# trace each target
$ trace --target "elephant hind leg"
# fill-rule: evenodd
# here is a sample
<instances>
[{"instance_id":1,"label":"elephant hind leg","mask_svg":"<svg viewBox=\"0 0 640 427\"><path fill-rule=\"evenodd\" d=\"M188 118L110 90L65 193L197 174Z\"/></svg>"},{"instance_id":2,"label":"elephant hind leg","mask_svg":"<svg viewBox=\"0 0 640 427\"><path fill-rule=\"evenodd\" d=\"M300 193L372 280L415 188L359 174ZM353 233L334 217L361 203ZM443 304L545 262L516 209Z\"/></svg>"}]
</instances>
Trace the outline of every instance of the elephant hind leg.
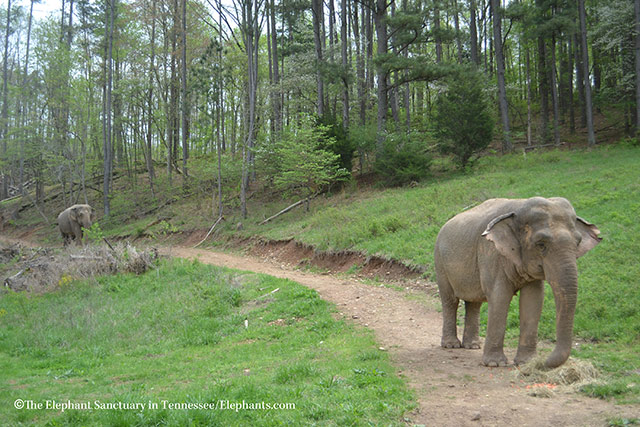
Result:
<instances>
[{"instance_id":1,"label":"elephant hind leg","mask_svg":"<svg viewBox=\"0 0 640 427\"><path fill-rule=\"evenodd\" d=\"M442 304L443 322L443 326L441 346L445 348L461 348L461 343L457 336L457 327L456 322L459 300L455 295L452 287L444 275L438 275L438 282L439 292Z\"/></svg>"},{"instance_id":2,"label":"elephant hind leg","mask_svg":"<svg viewBox=\"0 0 640 427\"><path fill-rule=\"evenodd\" d=\"M480 349L479 330L479 315L482 302L473 302L465 301L465 325L463 337L462 346L467 349Z\"/></svg>"}]
</instances>

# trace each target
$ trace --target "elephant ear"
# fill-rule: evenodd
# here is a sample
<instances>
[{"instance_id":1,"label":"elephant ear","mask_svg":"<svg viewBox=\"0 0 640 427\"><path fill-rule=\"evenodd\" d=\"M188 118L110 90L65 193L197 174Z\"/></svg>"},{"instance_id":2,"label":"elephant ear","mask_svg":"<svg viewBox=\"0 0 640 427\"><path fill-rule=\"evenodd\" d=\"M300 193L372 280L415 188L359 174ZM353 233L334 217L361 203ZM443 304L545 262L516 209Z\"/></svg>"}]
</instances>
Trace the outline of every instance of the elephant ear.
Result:
<instances>
[{"instance_id":1,"label":"elephant ear","mask_svg":"<svg viewBox=\"0 0 640 427\"><path fill-rule=\"evenodd\" d=\"M521 266L522 264L520 243L513 229L513 223L514 211L494 218L488 225L482 235L488 240L494 243L497 251L517 266Z\"/></svg>"},{"instance_id":2,"label":"elephant ear","mask_svg":"<svg viewBox=\"0 0 640 427\"><path fill-rule=\"evenodd\" d=\"M576 255L578 258L585 254L599 243L603 239L599 237L600 231L596 226L581 218L577 216L576 224L576 228L581 233L582 239L578 247Z\"/></svg>"},{"instance_id":3,"label":"elephant ear","mask_svg":"<svg viewBox=\"0 0 640 427\"><path fill-rule=\"evenodd\" d=\"M95 210L91 207L89 207L90 213L90 218L91 222L95 222L96 216Z\"/></svg>"},{"instance_id":4,"label":"elephant ear","mask_svg":"<svg viewBox=\"0 0 640 427\"><path fill-rule=\"evenodd\" d=\"M70 219L75 222L77 222L77 208L72 208L69 212Z\"/></svg>"}]
</instances>

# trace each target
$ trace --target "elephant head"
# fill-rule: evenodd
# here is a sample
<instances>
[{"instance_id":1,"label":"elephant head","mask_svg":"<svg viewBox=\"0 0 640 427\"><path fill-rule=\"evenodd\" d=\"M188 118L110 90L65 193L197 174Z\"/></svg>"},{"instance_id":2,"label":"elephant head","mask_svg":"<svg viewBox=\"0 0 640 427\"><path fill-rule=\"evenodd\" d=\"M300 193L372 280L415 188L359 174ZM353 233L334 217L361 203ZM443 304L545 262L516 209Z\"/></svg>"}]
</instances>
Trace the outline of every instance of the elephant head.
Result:
<instances>
[{"instance_id":1,"label":"elephant head","mask_svg":"<svg viewBox=\"0 0 640 427\"><path fill-rule=\"evenodd\" d=\"M93 221L95 221L95 213L92 207L88 205L76 205L71 208L69 213L70 219L78 224L83 228L87 229L92 226Z\"/></svg>"},{"instance_id":2,"label":"elephant head","mask_svg":"<svg viewBox=\"0 0 640 427\"><path fill-rule=\"evenodd\" d=\"M572 341L573 322L577 296L577 258L583 255L598 244L601 240L598 228L577 216L569 201L563 198L531 198L520 209L497 217L490 222L483 235L495 244L496 249L513 264L518 275L530 280L546 280L553 290L556 307L556 346L546 361L546 366L552 368L562 365L569 357Z\"/></svg>"}]
</instances>

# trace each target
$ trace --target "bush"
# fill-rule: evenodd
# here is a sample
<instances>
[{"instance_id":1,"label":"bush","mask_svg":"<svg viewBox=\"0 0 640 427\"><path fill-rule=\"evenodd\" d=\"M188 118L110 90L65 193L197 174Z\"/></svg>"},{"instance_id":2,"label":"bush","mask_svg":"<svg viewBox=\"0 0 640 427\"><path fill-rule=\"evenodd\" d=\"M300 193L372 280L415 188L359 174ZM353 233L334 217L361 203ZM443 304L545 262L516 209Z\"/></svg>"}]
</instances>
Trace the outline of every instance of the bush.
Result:
<instances>
[{"instance_id":1,"label":"bush","mask_svg":"<svg viewBox=\"0 0 640 427\"><path fill-rule=\"evenodd\" d=\"M439 96L436 103L436 111L434 117L435 134L439 138L441 152L445 154L453 154L460 167L465 168L479 152L487 148L492 139L494 120L489 111L485 95L483 91L484 84L481 76L477 71L469 70L460 73L449 79L447 92Z\"/></svg>"},{"instance_id":2,"label":"bush","mask_svg":"<svg viewBox=\"0 0 640 427\"><path fill-rule=\"evenodd\" d=\"M277 172L274 181L275 187L286 192L293 193L301 192L304 197L309 197L319 192L324 187L335 182L346 180L349 176L349 172L345 169L340 167L338 154L333 153L330 148L334 143L334 139L327 134L327 128L320 125L316 126L307 119L298 129L286 129L282 135L282 139L275 144L274 151Z\"/></svg>"},{"instance_id":3,"label":"bush","mask_svg":"<svg viewBox=\"0 0 640 427\"><path fill-rule=\"evenodd\" d=\"M317 122L318 126L325 129L326 138L326 142L321 148L325 149L339 156L338 162L340 167L351 173L352 167L352 162L355 149L355 145L349 136L343 124L338 123L334 115L326 114L323 117L319 118Z\"/></svg>"},{"instance_id":4,"label":"bush","mask_svg":"<svg viewBox=\"0 0 640 427\"><path fill-rule=\"evenodd\" d=\"M414 181L418 181L429 175L432 158L430 151L431 147L431 143L425 134L415 132L407 133L402 132L389 135L384 142L382 152L377 155L375 166L376 172L382 176L388 185L397 186L403 185Z\"/></svg>"}]
</instances>

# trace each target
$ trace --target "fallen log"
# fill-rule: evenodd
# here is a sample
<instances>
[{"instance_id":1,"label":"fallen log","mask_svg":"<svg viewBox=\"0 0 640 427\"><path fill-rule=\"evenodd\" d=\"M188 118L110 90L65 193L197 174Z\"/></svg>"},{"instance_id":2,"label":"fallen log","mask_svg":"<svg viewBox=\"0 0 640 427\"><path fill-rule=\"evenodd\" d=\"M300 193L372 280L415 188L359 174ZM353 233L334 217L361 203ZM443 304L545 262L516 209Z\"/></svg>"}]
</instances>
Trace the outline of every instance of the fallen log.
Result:
<instances>
[{"instance_id":1,"label":"fallen log","mask_svg":"<svg viewBox=\"0 0 640 427\"><path fill-rule=\"evenodd\" d=\"M289 206L272 216L259 223L258 225L262 225L272 220L289 211L305 202L305 201L309 200L309 198L305 198Z\"/></svg>"},{"instance_id":2,"label":"fallen log","mask_svg":"<svg viewBox=\"0 0 640 427\"><path fill-rule=\"evenodd\" d=\"M193 246L193 248L195 248L204 242L210 235L219 222L224 218L223 216L219 216L219 217L215 223L212 226L207 234L200 242Z\"/></svg>"}]
</instances>

